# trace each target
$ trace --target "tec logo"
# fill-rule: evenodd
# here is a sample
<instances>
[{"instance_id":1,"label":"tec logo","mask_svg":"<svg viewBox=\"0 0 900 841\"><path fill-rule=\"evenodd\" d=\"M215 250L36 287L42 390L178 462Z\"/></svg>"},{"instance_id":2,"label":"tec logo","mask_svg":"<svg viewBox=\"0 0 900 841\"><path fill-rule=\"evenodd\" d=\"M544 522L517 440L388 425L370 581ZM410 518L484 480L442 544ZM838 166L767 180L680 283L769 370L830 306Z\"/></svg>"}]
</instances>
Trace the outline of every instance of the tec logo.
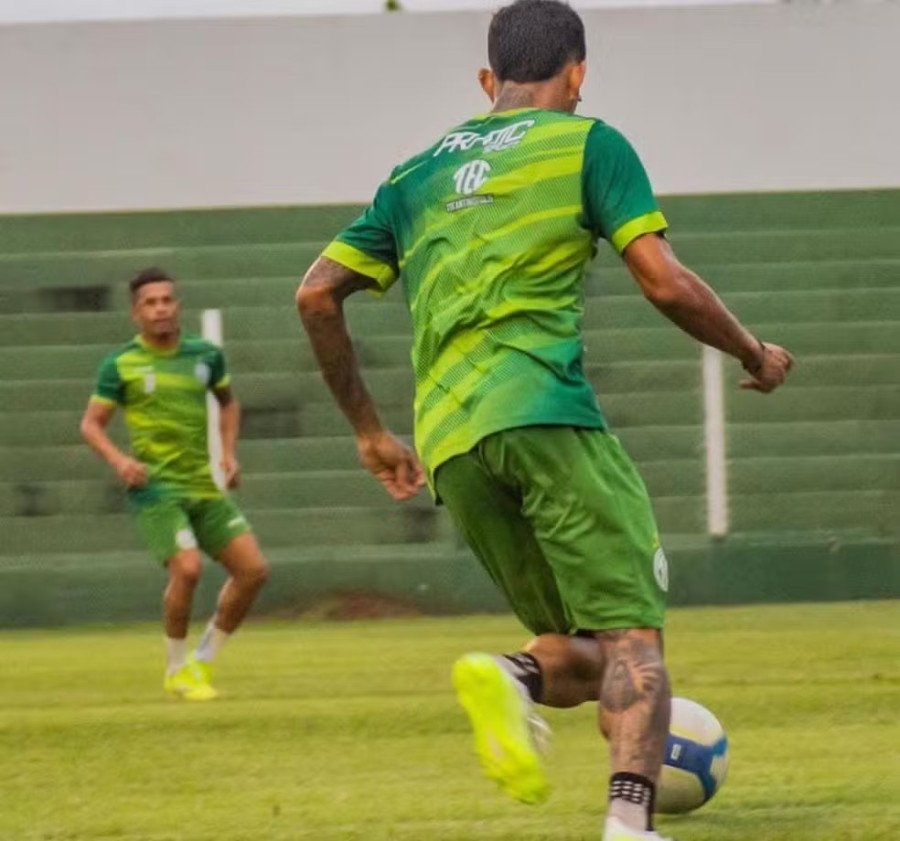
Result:
<instances>
[{"instance_id":1,"label":"tec logo","mask_svg":"<svg viewBox=\"0 0 900 841\"><path fill-rule=\"evenodd\" d=\"M467 196L479 190L488 180L491 170L490 164L482 159L476 159L465 164L453 174L455 189L458 194Z\"/></svg>"}]
</instances>

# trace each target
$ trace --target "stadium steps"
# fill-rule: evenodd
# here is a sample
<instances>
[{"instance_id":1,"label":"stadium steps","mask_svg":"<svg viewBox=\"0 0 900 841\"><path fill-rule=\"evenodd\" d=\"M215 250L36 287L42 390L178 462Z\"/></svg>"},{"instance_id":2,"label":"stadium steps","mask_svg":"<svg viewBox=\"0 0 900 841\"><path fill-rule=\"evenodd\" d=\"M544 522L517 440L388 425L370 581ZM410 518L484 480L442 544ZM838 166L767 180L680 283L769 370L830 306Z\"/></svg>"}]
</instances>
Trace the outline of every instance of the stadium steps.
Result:
<instances>
[{"instance_id":1,"label":"stadium steps","mask_svg":"<svg viewBox=\"0 0 900 841\"><path fill-rule=\"evenodd\" d=\"M0 284L61 283L118 284L143 266L161 264L178 276L198 279L228 276L300 276L327 244L327 240L297 240L276 242L246 242L241 244L185 245L108 250L59 250L18 253L8 250L0 255ZM680 257L691 265L779 261L900 259L900 225L885 226L879 228L735 230L728 233L673 230L671 239ZM620 264L617 255L607 246L598 251L596 266L612 266Z\"/></svg>"},{"instance_id":2,"label":"stadium steps","mask_svg":"<svg viewBox=\"0 0 900 841\"><path fill-rule=\"evenodd\" d=\"M299 469L318 470L350 470L359 467L353 438L349 435L332 437L243 440L239 446L243 473L269 473ZM104 463L82 443L51 446L38 446L0 447L0 475L8 480L57 481L91 478L98 479L111 475Z\"/></svg>"},{"instance_id":3,"label":"stadium steps","mask_svg":"<svg viewBox=\"0 0 900 841\"><path fill-rule=\"evenodd\" d=\"M488 611L502 608L501 600L471 556L461 553L457 545L434 543L370 544L265 548L271 570L269 582L259 595L253 611L293 616L328 603L338 594L378 593L393 601L434 612ZM155 619L159 616L159 597L166 575L144 551L120 550L114 552L37 554L0 558L0 616L6 626L50 625L83 622ZM218 565L209 563L196 592L192 612L197 617L212 614L224 574Z\"/></svg>"},{"instance_id":4,"label":"stadium steps","mask_svg":"<svg viewBox=\"0 0 900 841\"><path fill-rule=\"evenodd\" d=\"M275 549L299 545L309 546L402 543L452 543L457 539L448 514L441 508L391 506L387 499L384 507L370 508L363 507L248 510L248 515L264 547ZM732 525L735 532L774 530L828 533L856 528L861 520L866 523L866 532L874 536L897 537L895 514L900 497L896 491L866 491L853 493L821 491L735 495L731 497ZM50 554L72 552L109 552L140 548L130 515L110 512L102 515L56 515L40 517L9 516L0 518L5 537L0 557L33 554ZM705 505L701 496L656 497L653 505L662 535L677 533L702 534L705 522Z\"/></svg>"},{"instance_id":5,"label":"stadium steps","mask_svg":"<svg viewBox=\"0 0 900 841\"><path fill-rule=\"evenodd\" d=\"M780 323L808 323L842 321L879 321L900 319L900 287L879 289L723 293L723 299L744 322L766 324L776 319ZM87 338L90 344L122 344L134 330L125 312L60 312L0 315L0 347L29 345L78 344ZM290 301L285 306L228 307L226 328L229 341L252 340L261 337L299 337L301 328L295 311ZM648 328L669 323L636 292L631 295L610 296L587 306L583 318L584 330ZM404 334L410 331L409 314L403 301L392 298L377 305L352 301L347 307L349 327L369 337ZM198 324L199 312L185 310L185 324Z\"/></svg>"},{"instance_id":6,"label":"stadium steps","mask_svg":"<svg viewBox=\"0 0 900 841\"><path fill-rule=\"evenodd\" d=\"M764 397L754 393L736 391L728 396L727 415L731 422L768 424L780 422L851 421L861 418L877 421L896 420L900 397L900 386L797 387ZM297 435L330 437L348 427L337 409L326 400L299 405L279 405L256 400L254 394L244 391L242 395L244 417L244 439L279 438ZM602 395L602 406L613 430L624 432L626 428L668 425L698 425L703 421L700 391L656 391ZM0 411L0 438L6 446L75 444L80 440L78 428L86 397L81 391L77 409L58 411ZM379 409L385 423L401 434L412 433L412 408L408 401L397 403L379 401Z\"/></svg>"},{"instance_id":7,"label":"stadium steps","mask_svg":"<svg viewBox=\"0 0 900 841\"><path fill-rule=\"evenodd\" d=\"M736 289L745 292L780 291L872 289L895 287L900 279L900 259L765 262L712 264L697 264L691 267L710 281L724 294ZM86 284L84 278L78 276L51 281L33 279L26 285L22 283L0 285L0 313L48 312L91 308L112 311L127 311L130 305L130 293L121 277L114 282ZM231 276L208 279L180 277L182 299L185 307L196 309L221 307L225 301L229 307L263 306L291 307L299 279L298 271L286 276ZM635 281L623 267L605 266L590 271L585 288L587 298L636 293Z\"/></svg>"},{"instance_id":8,"label":"stadium steps","mask_svg":"<svg viewBox=\"0 0 900 841\"><path fill-rule=\"evenodd\" d=\"M612 394L680 389L697 389L700 385L699 367L694 361L670 360L654 362L625 362L588 366L586 372L603 394ZM242 388L253 394L253 400L263 404L291 406L322 402L331 403L331 396L319 372L308 371L301 373L245 373L242 377ZM53 410L83 402L94 386L91 380L26 380L0 380L0 404L19 411ZM412 405L414 386L410 367L372 369L367 372L367 381L374 394L387 403L407 402ZM866 374L872 382L890 381L893 375L900 385L900 377L886 368L887 359L879 357L864 357ZM849 379L852 366L846 366Z\"/></svg>"},{"instance_id":9,"label":"stadium steps","mask_svg":"<svg viewBox=\"0 0 900 841\"><path fill-rule=\"evenodd\" d=\"M249 511L289 508L303 509L347 506L377 508L391 505L387 493L376 480L360 469L315 471L299 465L295 471L283 470L277 473L250 473L245 476L236 498L242 509ZM15 516L29 510L32 517L76 514L99 514L124 512L125 504L118 482L110 475L96 479L0 482L0 516ZM642 475L657 495L701 495L703 491L702 469L695 459L645 463L642 467ZM423 493L404 505L410 508L432 508L430 495Z\"/></svg>"},{"instance_id":10,"label":"stadium steps","mask_svg":"<svg viewBox=\"0 0 900 841\"><path fill-rule=\"evenodd\" d=\"M894 419L882 421L860 420L731 424L728 428L728 452L733 462L751 465L757 460L811 457L826 457L840 467L843 458L857 456L867 459L873 456L893 459L896 455L897 424ZM239 449L244 475L284 472L359 469L354 441L350 435L330 437L243 440ZM0 447L0 473L7 481L49 482L83 479L103 479L109 476L108 468L81 443L59 445L15 446ZM703 452L703 433L700 425L664 425L617 429L616 433L643 471L648 461L687 460L698 464Z\"/></svg>"},{"instance_id":11,"label":"stadium steps","mask_svg":"<svg viewBox=\"0 0 900 841\"><path fill-rule=\"evenodd\" d=\"M613 395L677 390L694 391L700 388L700 369L697 362L689 360L657 360L586 365L585 371L604 403ZM900 386L900 369L896 354L848 356L809 356L797 367L792 384L798 388L815 387L867 387ZM52 411L83 402L93 389L93 380L0 380L0 405L8 406L11 411ZM322 402L332 404L331 395L318 372L309 371L301 373L245 373L242 377L243 388L253 394L253 401L262 405L299 406ZM366 378L372 392L387 403L412 403L414 387L410 366L367 370ZM739 366L733 365L735 378L742 376Z\"/></svg>"},{"instance_id":12,"label":"stadium steps","mask_svg":"<svg viewBox=\"0 0 900 841\"><path fill-rule=\"evenodd\" d=\"M838 356L846 358L870 354L900 354L900 331L894 321L829 322L826 327L821 323L765 323L757 327L765 336L776 335L803 361L812 356ZM665 324L655 328L613 329L584 331L587 365L617 364L622 362L692 360L699 363L700 351L695 342L673 326ZM81 379L92 384L100 362L111 349L110 344L83 344L78 345L0 346L0 381L11 379ZM291 338L251 340L227 340L226 354L231 367L242 376L255 373L318 371L318 367L305 336ZM408 368L410 364L410 341L408 336L358 336L354 342L359 360L364 369L383 368Z\"/></svg>"},{"instance_id":13,"label":"stadium steps","mask_svg":"<svg viewBox=\"0 0 900 841\"><path fill-rule=\"evenodd\" d=\"M102 250L114 244L121 249L179 245L283 242L302 236L324 241L363 210L359 205L331 205L325 206L177 210L139 213L113 212L87 214L43 214L0 217L0 238L7 251L32 253L53 250ZM674 230L730 233L735 230L750 231L772 229L844 231L849 228L875 228L900 225L900 207L895 190L844 190L831 192L749 193L661 197L661 206Z\"/></svg>"},{"instance_id":14,"label":"stadium steps","mask_svg":"<svg viewBox=\"0 0 900 841\"><path fill-rule=\"evenodd\" d=\"M122 251L145 248L167 248L179 246L233 245L237 243L274 243L298 240L326 241L337 230L360 214L361 207L353 205L330 205L307 207L270 207L174 210L135 213L125 212L41 214L0 217L0 239L9 253L42 253L56 251L105 251L114 248ZM865 202L872 201L861 193L860 198ZM885 201L885 213L891 203Z\"/></svg>"},{"instance_id":15,"label":"stadium steps","mask_svg":"<svg viewBox=\"0 0 900 841\"><path fill-rule=\"evenodd\" d=\"M411 543L453 542L454 529L445 510L427 505L395 506L386 495L379 507L344 506L302 507L255 509L247 505L248 514L265 547L287 547L293 545L353 545L359 543ZM845 491L769 491L762 493L733 493L730 498L731 524L735 532L774 530L826 532L856 528L863 522L868 534L898 537L896 516L900 499L897 489ZM113 551L119 548L139 548L130 516L122 513L0 517L4 538L0 556L75 551ZM704 497L698 495L656 496L652 503L662 535L681 532L702 535L706 518ZM289 505L304 497L300 495L284 500Z\"/></svg>"},{"instance_id":16,"label":"stadium steps","mask_svg":"<svg viewBox=\"0 0 900 841\"><path fill-rule=\"evenodd\" d=\"M900 491L900 454L879 454L869 455L753 457L729 460L730 489L733 494L764 494L775 488L789 487L793 493L849 491ZM343 507L351 501L354 506L379 507L388 503L386 492L374 479L354 465L344 469L316 470L301 462L271 472L247 471L236 496L241 507L249 511L285 508ZM30 516L118 513L126 509L119 483L108 473L93 479L46 480L24 479L0 482L0 516L14 516L30 512ZM696 457L682 459L646 460L641 463L640 472L654 499L681 495L702 496L705 489L705 477L702 463ZM424 493L406 503L413 508L431 508L430 498Z\"/></svg>"},{"instance_id":17,"label":"stadium steps","mask_svg":"<svg viewBox=\"0 0 900 841\"><path fill-rule=\"evenodd\" d=\"M725 545L695 535L669 534L665 545L670 562L670 602L676 604L722 604L746 602L750 592L756 600L775 601L830 600L839 592L843 598L872 598L900 589L900 572L895 541L849 530L824 533L795 532L734 534ZM399 603L430 612L489 611L505 610L503 599L471 556L452 544L367 544L351 546L269 548L265 551L271 567L270 581L259 596L255 611L290 616L319 612L337 597L363 592L380 594ZM164 573L143 551L119 551L0 557L0 613L6 626L48 625L157 618ZM194 599L194 615L203 616L211 614L224 576L217 564L209 564Z\"/></svg>"},{"instance_id":18,"label":"stadium steps","mask_svg":"<svg viewBox=\"0 0 900 841\"><path fill-rule=\"evenodd\" d=\"M452 542L457 538L445 510L434 507L394 506L386 495L381 507L359 507L351 505L297 509L272 508L254 511L252 517L254 527L266 547L337 545ZM140 548L131 516L122 512L90 515L56 515L37 517L20 516L0 517L0 527L4 536L0 556L78 552L107 552Z\"/></svg>"},{"instance_id":19,"label":"stadium steps","mask_svg":"<svg viewBox=\"0 0 900 841\"><path fill-rule=\"evenodd\" d=\"M498 604L442 513L425 499L399 508L356 465L354 441L320 381L292 304L298 278L335 229L358 213L358 207L317 210L284 208L0 218L0 521L12 537L0 557L0 622L38 592L30 558L57 582L46 590L77 613L65 594L90 580L92 594L141 579L132 596L156 610L159 572L138 548L110 471L79 442L77 425L100 358L131 335L126 277L155 261L179 275L187 325L195 324L201 307L223 308L228 358L246 414L241 450L245 481L240 499L255 523L288 599L355 582L433 604ZM900 593L897 525L900 381L900 191L689 197L664 200L676 253L714 285L739 316L766 338L787 344L799 357L790 388L765 398L730 388L742 375L737 364L726 363L731 534L725 543L706 539L698 349L646 303L611 251L603 245L586 284L586 361L608 418L647 478L673 567L673 601L738 601L745 599ZM347 307L359 354L388 423L405 435L411 431L408 315L396 290L387 297L353 296ZM114 564L128 545L136 551L120 577ZM66 617L41 596L45 614ZM27 504L33 516L10 516Z\"/></svg>"}]
</instances>

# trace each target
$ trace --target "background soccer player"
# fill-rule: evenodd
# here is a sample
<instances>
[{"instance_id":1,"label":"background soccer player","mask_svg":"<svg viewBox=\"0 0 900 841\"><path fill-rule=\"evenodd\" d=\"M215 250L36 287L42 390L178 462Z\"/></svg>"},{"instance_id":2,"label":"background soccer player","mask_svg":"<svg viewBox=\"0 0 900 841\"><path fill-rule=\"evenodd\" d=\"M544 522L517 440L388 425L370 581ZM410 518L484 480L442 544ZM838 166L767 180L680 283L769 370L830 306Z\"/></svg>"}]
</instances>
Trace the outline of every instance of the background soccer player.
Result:
<instances>
[{"instance_id":1,"label":"background soccer player","mask_svg":"<svg viewBox=\"0 0 900 841\"><path fill-rule=\"evenodd\" d=\"M132 316L140 331L135 338L102 361L96 390L89 400L80 428L87 443L106 460L128 488L128 497L139 531L154 557L166 567L169 576L163 602L167 655L164 690L187 700L210 700L218 694L211 685L211 663L228 636L240 625L267 576L268 568L244 515L214 482L208 450L206 393L211 389L221 408L222 467L228 488L237 487L240 471L236 453L240 416L239 405L232 392L221 348L198 337L183 336L179 322L179 305L173 279L160 269L150 268L131 279ZM187 636L193 595L201 573L200 548L222 563L230 574L219 595L216 613L206 628L195 651L188 657ZM105 431L119 405L123 407L135 457L120 450Z\"/></svg>"},{"instance_id":2,"label":"background soccer player","mask_svg":"<svg viewBox=\"0 0 900 841\"><path fill-rule=\"evenodd\" d=\"M637 155L621 133L598 120L573 116L586 70L583 22L567 5L553 0L520 0L495 14L488 37L490 68L480 71L480 82L493 104L492 112L469 120L393 171L363 215L338 236L309 270L298 293L298 306L326 380L355 431L361 461L397 500L414 496L425 477L521 621L537 636L524 651L504 657L468 654L454 666L454 684L475 730L476 745L486 771L512 795L528 803L542 800L548 789L530 725L532 701L562 708L598 700L601 730L610 740L612 772L604 839L659 839L652 829L653 798L668 728L670 689L661 651L667 566L644 485L604 419L582 367L582 282L598 238L606 239L621 255L647 299L690 335L739 359L749 376L741 385L768 393L783 382L792 360L783 348L761 342L744 328L703 281L679 263L663 235L667 226ZM416 446L422 462L383 427L357 367L341 308L345 296L365 288L387 289L399 276L413 318Z\"/></svg>"}]
</instances>

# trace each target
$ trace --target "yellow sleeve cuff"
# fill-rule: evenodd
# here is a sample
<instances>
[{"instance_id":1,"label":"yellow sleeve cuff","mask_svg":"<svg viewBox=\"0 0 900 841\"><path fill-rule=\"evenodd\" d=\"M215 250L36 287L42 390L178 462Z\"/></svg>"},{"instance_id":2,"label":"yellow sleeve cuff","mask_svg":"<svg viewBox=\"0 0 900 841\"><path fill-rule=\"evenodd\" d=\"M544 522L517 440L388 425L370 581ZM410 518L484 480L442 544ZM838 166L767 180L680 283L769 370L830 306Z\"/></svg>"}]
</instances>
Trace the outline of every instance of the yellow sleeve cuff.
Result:
<instances>
[{"instance_id":1,"label":"yellow sleeve cuff","mask_svg":"<svg viewBox=\"0 0 900 841\"><path fill-rule=\"evenodd\" d=\"M105 397L95 393L90 396L90 402L94 402L102 404L108 406L119 406L118 401L110 398Z\"/></svg>"},{"instance_id":2,"label":"yellow sleeve cuff","mask_svg":"<svg viewBox=\"0 0 900 841\"><path fill-rule=\"evenodd\" d=\"M610 242L620 255L630 243L640 236L650 233L657 233L668 229L668 223L661 211L654 211L631 220L620 227L610 236Z\"/></svg>"},{"instance_id":3,"label":"yellow sleeve cuff","mask_svg":"<svg viewBox=\"0 0 900 841\"><path fill-rule=\"evenodd\" d=\"M396 280L397 275L392 266L379 260L352 246L339 240L335 240L329 244L322 253L323 256L336 262L357 273L374 279L381 289L386 289Z\"/></svg>"}]
</instances>

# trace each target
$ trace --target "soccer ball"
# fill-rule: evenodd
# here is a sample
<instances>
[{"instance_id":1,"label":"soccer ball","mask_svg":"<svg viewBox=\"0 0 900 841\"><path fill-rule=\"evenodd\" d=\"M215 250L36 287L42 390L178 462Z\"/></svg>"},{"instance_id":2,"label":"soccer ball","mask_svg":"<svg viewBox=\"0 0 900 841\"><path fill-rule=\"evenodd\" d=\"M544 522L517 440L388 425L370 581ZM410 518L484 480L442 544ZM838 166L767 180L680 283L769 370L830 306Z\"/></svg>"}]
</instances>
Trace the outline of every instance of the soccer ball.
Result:
<instances>
[{"instance_id":1,"label":"soccer ball","mask_svg":"<svg viewBox=\"0 0 900 841\"><path fill-rule=\"evenodd\" d=\"M725 781L728 765L728 744L724 729L715 716L701 704L675 696L672 700L670 732L667 740L665 757L657 789L655 812L667 814L682 814L698 808L710 799Z\"/></svg>"}]
</instances>

